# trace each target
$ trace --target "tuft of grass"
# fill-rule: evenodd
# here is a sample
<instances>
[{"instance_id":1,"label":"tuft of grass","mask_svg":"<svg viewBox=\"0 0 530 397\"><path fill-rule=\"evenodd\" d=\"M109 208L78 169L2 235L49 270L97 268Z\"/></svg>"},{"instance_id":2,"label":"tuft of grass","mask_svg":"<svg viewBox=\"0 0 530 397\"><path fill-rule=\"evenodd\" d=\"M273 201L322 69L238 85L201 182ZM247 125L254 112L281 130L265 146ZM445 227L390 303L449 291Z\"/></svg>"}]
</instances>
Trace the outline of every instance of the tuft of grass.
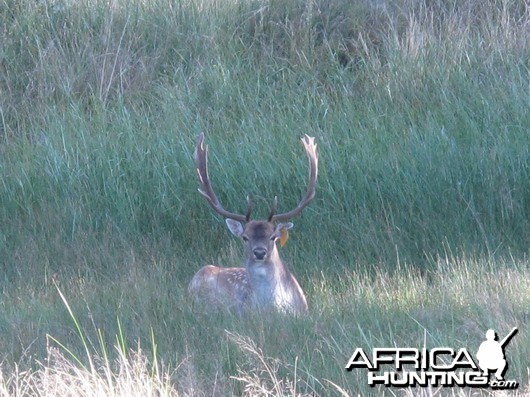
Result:
<instances>
[{"instance_id":1,"label":"tuft of grass","mask_svg":"<svg viewBox=\"0 0 530 397\"><path fill-rule=\"evenodd\" d=\"M21 370L17 369L6 376L2 370L0 374L0 392L4 396L77 396L83 397L96 396L168 396L179 396L170 381L172 375L170 371L159 371L158 367L152 367L141 350L124 354L120 352L115 362L111 363L102 358L97 368L91 368L81 367L71 359L66 358L62 352L58 349L50 347L45 361L41 362L37 369Z\"/></svg>"}]
</instances>

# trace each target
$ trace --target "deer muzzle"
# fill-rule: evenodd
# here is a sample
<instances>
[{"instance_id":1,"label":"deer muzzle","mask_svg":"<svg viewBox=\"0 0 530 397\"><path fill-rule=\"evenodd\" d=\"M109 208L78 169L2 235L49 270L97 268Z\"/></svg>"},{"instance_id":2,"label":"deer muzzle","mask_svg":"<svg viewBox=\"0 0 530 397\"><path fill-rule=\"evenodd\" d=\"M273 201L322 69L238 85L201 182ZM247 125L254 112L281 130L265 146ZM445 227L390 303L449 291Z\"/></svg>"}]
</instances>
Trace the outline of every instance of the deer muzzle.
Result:
<instances>
[{"instance_id":1,"label":"deer muzzle","mask_svg":"<svg viewBox=\"0 0 530 397\"><path fill-rule=\"evenodd\" d=\"M261 247L257 247L252 250L253 254L256 260L264 260L267 253L267 251L265 248Z\"/></svg>"}]
</instances>

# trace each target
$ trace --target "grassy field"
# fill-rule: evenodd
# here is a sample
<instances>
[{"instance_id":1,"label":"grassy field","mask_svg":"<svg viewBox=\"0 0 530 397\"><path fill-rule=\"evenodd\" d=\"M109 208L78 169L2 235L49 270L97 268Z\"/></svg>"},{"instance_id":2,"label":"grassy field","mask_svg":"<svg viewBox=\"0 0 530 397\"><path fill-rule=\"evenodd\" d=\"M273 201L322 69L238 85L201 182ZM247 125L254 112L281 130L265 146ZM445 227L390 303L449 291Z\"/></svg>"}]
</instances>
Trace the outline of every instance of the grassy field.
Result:
<instances>
[{"instance_id":1,"label":"grassy field","mask_svg":"<svg viewBox=\"0 0 530 397\"><path fill-rule=\"evenodd\" d=\"M517 325L519 332L505 351L509 366L506 378L519 381L518 395L530 395L530 62L530 8L524 0L453 1L243 0L113 0L1 0L0 15L0 396L48 396L407 395L492 395L491 389L369 388L365 370L344 371L354 348L397 347L467 347L473 355L490 327L501 336ZM306 292L311 313L298 319L278 315L234 317L225 313L206 313L190 304L185 289L194 272L207 263L240 266L243 248L200 196L192 156L196 135L203 131L210 148L211 179L222 202L230 210L243 212L247 193L254 199L256 216L264 217L275 194L281 211L293 208L305 190L306 160L299 138L305 133L317 137L320 170L316 198L299 218L281 254Z\"/></svg>"}]
</instances>

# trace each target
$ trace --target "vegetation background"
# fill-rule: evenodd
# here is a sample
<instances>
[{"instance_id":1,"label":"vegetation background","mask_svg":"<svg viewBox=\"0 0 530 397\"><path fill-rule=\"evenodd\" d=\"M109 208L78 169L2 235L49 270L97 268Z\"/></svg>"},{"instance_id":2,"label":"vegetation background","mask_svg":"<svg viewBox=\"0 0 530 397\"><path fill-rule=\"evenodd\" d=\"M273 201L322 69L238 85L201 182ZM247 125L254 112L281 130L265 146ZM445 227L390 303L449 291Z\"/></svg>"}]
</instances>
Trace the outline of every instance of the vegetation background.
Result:
<instances>
[{"instance_id":1,"label":"vegetation background","mask_svg":"<svg viewBox=\"0 0 530 397\"><path fill-rule=\"evenodd\" d=\"M475 352L489 327L503 336L515 325L520 329L506 351L510 366L506 378L519 381L518 394L529 394L530 314L530 5L524 0L445 1L429 0L1 0L0 15L0 395L104 395L285 395L476 394L472 389L437 390L368 388L365 370L347 372L343 369L355 347L466 347ZM196 135L203 130L210 148L211 177L224 206L240 212L249 193L263 217L276 194L282 210L294 207L305 189L306 161L299 139L305 132L316 137L321 157L317 196L299 219L281 254L307 293L311 314L300 319L275 315L240 318L191 307L186 295L186 283L202 264L241 265L242 248L198 193L192 155Z\"/></svg>"}]
</instances>

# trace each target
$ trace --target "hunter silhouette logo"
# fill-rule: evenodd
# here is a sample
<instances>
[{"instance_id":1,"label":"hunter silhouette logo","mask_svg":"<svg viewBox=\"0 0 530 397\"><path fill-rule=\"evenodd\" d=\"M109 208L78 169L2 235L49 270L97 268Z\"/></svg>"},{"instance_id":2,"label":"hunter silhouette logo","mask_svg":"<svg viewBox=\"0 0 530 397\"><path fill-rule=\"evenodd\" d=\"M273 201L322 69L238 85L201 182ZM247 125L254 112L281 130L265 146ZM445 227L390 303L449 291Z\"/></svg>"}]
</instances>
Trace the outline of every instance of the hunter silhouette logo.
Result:
<instances>
[{"instance_id":1,"label":"hunter silhouette logo","mask_svg":"<svg viewBox=\"0 0 530 397\"><path fill-rule=\"evenodd\" d=\"M518 332L518 328L513 328L501 341L497 341L497 335L493 329L489 329L486 333L486 340L480 344L475 359L465 347L457 350L447 347L438 347L430 349L404 348L373 348L371 360L362 348L356 348L345 367L346 371L351 371L355 368L368 368L367 381L369 386L382 385L389 387L422 387L433 386L489 387L493 389L515 389L519 386L516 380L505 380L503 376L508 367L504 350L510 341ZM495 378L490 380L490 372L494 372Z\"/></svg>"},{"instance_id":2,"label":"hunter silhouette logo","mask_svg":"<svg viewBox=\"0 0 530 397\"><path fill-rule=\"evenodd\" d=\"M489 329L486 333L486 340L480 346L477 353L478 364L484 375L489 377L489 370L495 370L495 376L498 381L502 381L504 372L507 368L507 362L504 355L504 349L513 336L518 332L518 328L513 328L507 336L500 342L496 341L496 334L493 329Z\"/></svg>"}]
</instances>

